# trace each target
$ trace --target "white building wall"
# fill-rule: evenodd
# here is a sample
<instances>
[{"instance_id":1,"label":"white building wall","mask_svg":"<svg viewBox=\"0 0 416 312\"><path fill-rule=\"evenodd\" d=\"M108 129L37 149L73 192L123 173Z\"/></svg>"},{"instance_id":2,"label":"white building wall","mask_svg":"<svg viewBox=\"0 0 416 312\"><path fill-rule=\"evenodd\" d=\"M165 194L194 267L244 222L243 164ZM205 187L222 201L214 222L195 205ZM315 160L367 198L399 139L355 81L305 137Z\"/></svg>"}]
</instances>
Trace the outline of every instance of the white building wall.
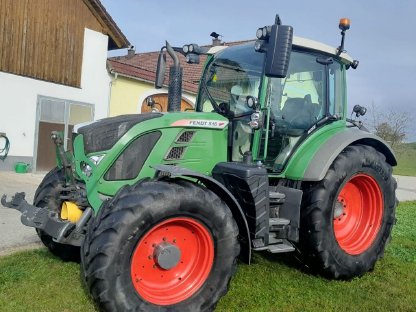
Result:
<instances>
[{"instance_id":1,"label":"white building wall","mask_svg":"<svg viewBox=\"0 0 416 312\"><path fill-rule=\"evenodd\" d=\"M83 58L81 80L81 88L76 88L11 74L0 72L0 132L6 132L11 144L9 156L24 156L33 157L36 143L35 139L36 119L36 111L38 95L91 104L93 104L95 112L94 118L98 119L106 117L108 112L110 78L107 72L106 67L108 37L98 32L93 31L89 29L85 29L84 36L84 41Z\"/></svg>"},{"instance_id":2,"label":"white building wall","mask_svg":"<svg viewBox=\"0 0 416 312\"><path fill-rule=\"evenodd\" d=\"M85 28L84 41L84 45L83 60L81 80L81 87L85 92L84 97L89 100L84 101L95 105L95 119L100 119L108 116L109 103L110 87L111 78L108 73L106 65L107 59L108 36L102 34Z\"/></svg>"}]
</instances>

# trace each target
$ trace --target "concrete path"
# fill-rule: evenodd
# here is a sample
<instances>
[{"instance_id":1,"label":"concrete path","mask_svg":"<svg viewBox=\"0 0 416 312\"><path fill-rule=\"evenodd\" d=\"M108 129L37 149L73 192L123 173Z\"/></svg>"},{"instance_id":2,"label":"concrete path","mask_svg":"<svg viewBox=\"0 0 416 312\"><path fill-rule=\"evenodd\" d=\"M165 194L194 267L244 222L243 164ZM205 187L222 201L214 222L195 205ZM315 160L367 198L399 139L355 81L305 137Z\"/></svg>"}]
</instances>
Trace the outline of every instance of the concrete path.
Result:
<instances>
[{"instance_id":1,"label":"concrete path","mask_svg":"<svg viewBox=\"0 0 416 312\"><path fill-rule=\"evenodd\" d=\"M20 221L20 217L21 213L12 209L4 208L0 203L0 256L23 248L42 245L35 231L35 229L24 226ZM0 171L0 197L4 194L8 194L8 199L17 192L26 192L26 198L29 203L33 203L33 198L37 187L43 179L44 175L24 174L19 174L12 172Z\"/></svg>"},{"instance_id":2,"label":"concrete path","mask_svg":"<svg viewBox=\"0 0 416 312\"><path fill-rule=\"evenodd\" d=\"M42 245L36 234L34 229L22 225L20 221L20 212L10 209L4 208L0 203L0 256L11 253L13 251ZM37 187L43 179L44 175L25 174L17 174L13 172L8 172L0 171L0 195L5 194L10 196L19 191L26 191L26 198L28 202L32 202ZM416 177L395 176L398 182L397 198L401 201L416 200Z\"/></svg>"},{"instance_id":3,"label":"concrete path","mask_svg":"<svg viewBox=\"0 0 416 312\"><path fill-rule=\"evenodd\" d=\"M396 180L397 180L398 186L396 193L397 197L398 197L399 201L411 201L416 200L416 177L402 176L395 176Z\"/></svg>"}]
</instances>

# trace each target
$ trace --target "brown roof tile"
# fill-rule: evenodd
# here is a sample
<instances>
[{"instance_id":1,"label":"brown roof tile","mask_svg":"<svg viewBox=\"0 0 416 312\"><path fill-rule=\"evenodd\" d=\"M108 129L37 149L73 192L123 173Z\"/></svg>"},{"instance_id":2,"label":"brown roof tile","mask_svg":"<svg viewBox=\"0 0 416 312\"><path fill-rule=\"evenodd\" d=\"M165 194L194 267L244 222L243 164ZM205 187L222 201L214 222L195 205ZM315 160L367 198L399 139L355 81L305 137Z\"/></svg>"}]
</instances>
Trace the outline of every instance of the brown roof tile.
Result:
<instances>
[{"instance_id":1,"label":"brown roof tile","mask_svg":"<svg viewBox=\"0 0 416 312\"><path fill-rule=\"evenodd\" d=\"M141 53L130 56L113 57L108 59L108 66L110 71L131 77L151 82L155 81L157 62L159 52L151 52L147 53ZM193 93L197 93L198 89L199 80L201 76L203 65L206 59L206 56L201 56L201 60L200 64L187 64L184 55L179 55L180 62L183 67L183 80L182 85L184 90ZM169 68L173 63L169 56L167 59L167 68L165 76L165 84L168 85L169 81Z\"/></svg>"},{"instance_id":2,"label":"brown roof tile","mask_svg":"<svg viewBox=\"0 0 416 312\"><path fill-rule=\"evenodd\" d=\"M151 82L155 81L157 63L159 52L148 52L146 53L138 53L133 56L124 56L112 57L108 59L108 67L110 71L133 78ZM178 53L180 62L183 67L183 83L182 81L183 90L193 93L197 93L198 87L202 72L207 56L201 55L199 64L187 64L184 56ZM165 84L168 85L169 75L169 67L174 63L168 55L167 57L167 68L165 76ZM224 45L231 46L243 43L248 41L240 41L234 42L224 43Z\"/></svg>"},{"instance_id":3,"label":"brown roof tile","mask_svg":"<svg viewBox=\"0 0 416 312\"><path fill-rule=\"evenodd\" d=\"M157 55L156 57L156 64L154 65L154 69L145 69L139 66L134 65L125 63L125 62L113 59L109 59L107 63L109 68L110 72L117 73L128 77L145 81L154 83L156 74ZM193 82L185 79L185 75L184 75L182 83L183 90L196 94L198 91L198 82ZM168 70L165 76L165 83L167 86L169 80L168 75Z\"/></svg>"}]
</instances>

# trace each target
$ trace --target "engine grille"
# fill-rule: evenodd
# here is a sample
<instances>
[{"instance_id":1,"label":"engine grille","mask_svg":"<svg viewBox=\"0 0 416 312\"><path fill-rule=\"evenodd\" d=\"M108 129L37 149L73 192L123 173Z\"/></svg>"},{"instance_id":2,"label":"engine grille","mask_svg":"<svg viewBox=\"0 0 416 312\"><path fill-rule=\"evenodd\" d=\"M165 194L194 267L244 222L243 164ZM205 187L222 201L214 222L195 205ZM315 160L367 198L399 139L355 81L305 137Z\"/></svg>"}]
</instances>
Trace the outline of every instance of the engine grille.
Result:
<instances>
[{"instance_id":1,"label":"engine grille","mask_svg":"<svg viewBox=\"0 0 416 312\"><path fill-rule=\"evenodd\" d=\"M191 141L195 133L195 131L185 131L177 138L176 143L187 143Z\"/></svg>"},{"instance_id":2,"label":"engine grille","mask_svg":"<svg viewBox=\"0 0 416 312\"><path fill-rule=\"evenodd\" d=\"M186 148L186 147L181 146L179 147L172 147L169 151L165 157L165 160L174 160L181 159Z\"/></svg>"}]
</instances>

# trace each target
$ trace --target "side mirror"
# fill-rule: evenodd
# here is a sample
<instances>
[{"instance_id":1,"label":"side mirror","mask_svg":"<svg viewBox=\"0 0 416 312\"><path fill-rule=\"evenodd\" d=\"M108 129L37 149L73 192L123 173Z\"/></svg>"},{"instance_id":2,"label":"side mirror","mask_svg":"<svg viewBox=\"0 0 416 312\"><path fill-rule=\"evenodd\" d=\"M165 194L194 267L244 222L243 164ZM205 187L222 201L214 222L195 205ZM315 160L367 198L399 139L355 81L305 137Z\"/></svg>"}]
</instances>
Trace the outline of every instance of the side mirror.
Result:
<instances>
[{"instance_id":1,"label":"side mirror","mask_svg":"<svg viewBox=\"0 0 416 312\"><path fill-rule=\"evenodd\" d=\"M156 74L155 84L155 88L158 89L162 88L164 83L166 68L166 56L163 52L163 48L160 52L158 59Z\"/></svg>"},{"instance_id":2,"label":"side mirror","mask_svg":"<svg viewBox=\"0 0 416 312\"><path fill-rule=\"evenodd\" d=\"M286 77L292 48L293 32L293 27L285 25L281 25L273 24L271 28L270 34L266 48L265 74L267 77L282 78Z\"/></svg>"}]
</instances>

